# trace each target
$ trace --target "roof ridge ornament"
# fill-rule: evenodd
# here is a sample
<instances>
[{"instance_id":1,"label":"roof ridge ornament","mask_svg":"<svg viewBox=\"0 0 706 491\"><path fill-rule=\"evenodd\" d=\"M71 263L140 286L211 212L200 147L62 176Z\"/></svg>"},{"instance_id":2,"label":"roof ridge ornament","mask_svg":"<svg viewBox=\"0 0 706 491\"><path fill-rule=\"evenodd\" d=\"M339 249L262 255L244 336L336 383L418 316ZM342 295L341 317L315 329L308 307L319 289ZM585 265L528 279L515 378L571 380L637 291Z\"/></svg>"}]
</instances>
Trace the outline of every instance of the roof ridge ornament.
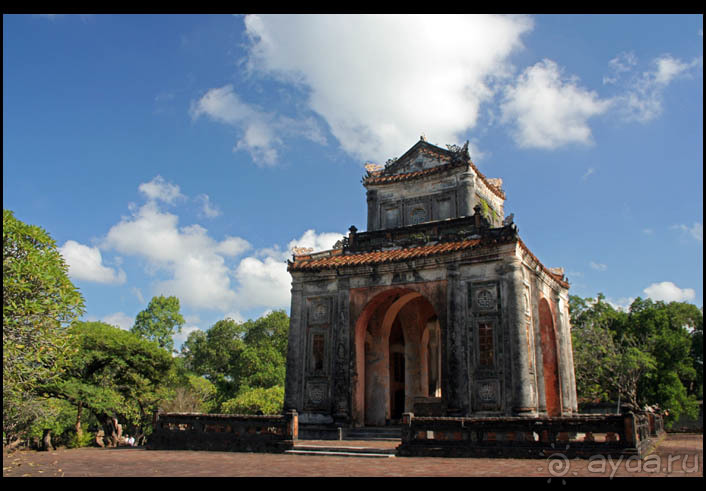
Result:
<instances>
[{"instance_id":1,"label":"roof ridge ornament","mask_svg":"<svg viewBox=\"0 0 706 491\"><path fill-rule=\"evenodd\" d=\"M466 161L470 160L469 147L469 140L467 140L462 147L454 144L452 145L446 145L448 150L452 155L452 162L461 161Z\"/></svg>"},{"instance_id":2,"label":"roof ridge ornament","mask_svg":"<svg viewBox=\"0 0 706 491\"><path fill-rule=\"evenodd\" d=\"M377 164L373 162L367 162L364 166L365 170L370 174L371 174L382 169L384 167L381 165Z\"/></svg>"},{"instance_id":3,"label":"roof ridge ornament","mask_svg":"<svg viewBox=\"0 0 706 491\"><path fill-rule=\"evenodd\" d=\"M310 253L313 252L313 248L301 247L293 247L292 250L293 255L296 256L305 255Z\"/></svg>"}]
</instances>

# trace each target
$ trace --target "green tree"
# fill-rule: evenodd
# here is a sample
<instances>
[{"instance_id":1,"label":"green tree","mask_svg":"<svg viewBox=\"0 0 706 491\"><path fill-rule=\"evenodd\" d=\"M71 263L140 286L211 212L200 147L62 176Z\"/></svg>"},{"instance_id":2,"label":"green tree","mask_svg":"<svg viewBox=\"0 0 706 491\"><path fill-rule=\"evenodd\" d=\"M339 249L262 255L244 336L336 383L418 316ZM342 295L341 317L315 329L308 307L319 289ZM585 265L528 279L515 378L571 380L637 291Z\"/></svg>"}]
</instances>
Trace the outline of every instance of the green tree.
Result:
<instances>
[{"instance_id":1,"label":"green tree","mask_svg":"<svg viewBox=\"0 0 706 491\"><path fill-rule=\"evenodd\" d=\"M68 401L76 407L76 433L80 439L82 431L81 426L83 409L88 409L104 427L106 435L115 446L117 436L114 418L126 423L143 433L147 431L151 420L151 414L165 394L163 384L174 364L170 353L153 342L144 339L132 333L101 322L76 322L71 329L76 344L70 367L63 377L43 387L44 392L50 396Z\"/></svg>"},{"instance_id":2,"label":"green tree","mask_svg":"<svg viewBox=\"0 0 706 491\"><path fill-rule=\"evenodd\" d=\"M694 380L690 383L689 390L697 399L702 400L703 398L703 314L702 309L700 311L701 315L694 324L693 329L690 331L691 335L691 355L693 362L695 376Z\"/></svg>"},{"instance_id":3,"label":"green tree","mask_svg":"<svg viewBox=\"0 0 706 491\"><path fill-rule=\"evenodd\" d=\"M172 352L174 347L173 335L181 332L181 328L185 322L180 312L180 304L178 298L172 296L168 297L160 296L158 297L153 297L146 309L137 314L135 323L131 331L149 340L156 341L160 347L164 348Z\"/></svg>"},{"instance_id":4,"label":"green tree","mask_svg":"<svg viewBox=\"0 0 706 491\"><path fill-rule=\"evenodd\" d=\"M245 331L242 324L228 318L217 322L206 332L199 330L191 332L182 346L181 352L187 369L196 374L204 377L217 387L217 404L235 396L239 387L241 377L239 360L245 347L244 335Z\"/></svg>"},{"instance_id":5,"label":"green tree","mask_svg":"<svg viewBox=\"0 0 706 491\"><path fill-rule=\"evenodd\" d=\"M289 325L289 318L284 311L274 311L256 320L248 320L243 326L246 333L244 337L245 347L239 359L239 371L242 385L253 388L254 387L268 388L279 385L284 387Z\"/></svg>"},{"instance_id":6,"label":"green tree","mask_svg":"<svg viewBox=\"0 0 706 491\"><path fill-rule=\"evenodd\" d=\"M258 319L240 323L227 319L217 322L206 332L196 331L191 333L182 347L182 354L188 369L212 382L217 388L216 404L214 410L221 412L245 411L252 414L259 411L265 413L273 412L283 400L289 318L284 311L275 311Z\"/></svg>"},{"instance_id":7,"label":"green tree","mask_svg":"<svg viewBox=\"0 0 706 491\"><path fill-rule=\"evenodd\" d=\"M670 412L669 425L682 414L696 415L696 396L702 394L702 345L697 344L702 332L703 318L701 310L688 303L676 302L667 303L637 298L627 312L614 309L600 293L596 300L570 296L570 307L573 327L572 331L577 391L580 400L619 400L635 410L656 404Z\"/></svg>"},{"instance_id":8,"label":"green tree","mask_svg":"<svg viewBox=\"0 0 706 491\"><path fill-rule=\"evenodd\" d=\"M215 407L217 391L216 386L204 377L195 374L187 370L183 357L174 358L174 368L170 375L168 383L169 391L168 397L160 403L160 410L167 412L184 412L207 413L212 411Z\"/></svg>"},{"instance_id":9,"label":"green tree","mask_svg":"<svg viewBox=\"0 0 706 491\"><path fill-rule=\"evenodd\" d=\"M236 397L225 402L222 406L222 412L229 414L281 414L283 408L284 392L284 386L277 385L268 388L256 387L255 388L247 387L242 388Z\"/></svg>"},{"instance_id":10,"label":"green tree","mask_svg":"<svg viewBox=\"0 0 706 491\"><path fill-rule=\"evenodd\" d=\"M619 399L623 404L635 410L640 409L639 384L643 376L654 367L655 361L650 352L645 350L626 328L629 314L615 309L605 301L605 297L600 293L596 300L570 297L570 306L573 326L572 335L577 391L579 398L586 401Z\"/></svg>"},{"instance_id":11,"label":"green tree","mask_svg":"<svg viewBox=\"0 0 706 491\"><path fill-rule=\"evenodd\" d=\"M45 230L37 226L28 225L15 218L11 211L3 209L3 431L7 437L13 438L35 418L42 414L42 404L35 396L37 387L59 377L68 352L70 338L67 332L69 324L84 312L84 299L68 277L68 267L59 252L54 241Z\"/></svg>"},{"instance_id":12,"label":"green tree","mask_svg":"<svg viewBox=\"0 0 706 491\"><path fill-rule=\"evenodd\" d=\"M694 384L698 379L693 358L692 332L696 326L702 325L703 319L701 311L694 305L682 302L656 302L637 298L630 307L630 320L629 324L633 337L639 339L642 345L655 356L655 367L640 381L640 394L647 403L657 403L663 408L668 409L670 414L669 423L675 422L683 413L694 418L697 413L697 407L695 393L689 394L688 388Z\"/></svg>"}]
</instances>

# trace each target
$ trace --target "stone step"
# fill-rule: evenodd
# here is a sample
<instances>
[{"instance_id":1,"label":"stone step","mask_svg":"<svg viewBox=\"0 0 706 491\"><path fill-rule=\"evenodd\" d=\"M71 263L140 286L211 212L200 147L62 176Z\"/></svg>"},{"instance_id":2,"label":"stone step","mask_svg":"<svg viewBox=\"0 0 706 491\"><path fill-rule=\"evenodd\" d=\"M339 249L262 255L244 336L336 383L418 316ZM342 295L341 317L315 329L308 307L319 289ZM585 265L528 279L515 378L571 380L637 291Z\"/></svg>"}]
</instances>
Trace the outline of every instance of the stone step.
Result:
<instances>
[{"instance_id":1,"label":"stone step","mask_svg":"<svg viewBox=\"0 0 706 491\"><path fill-rule=\"evenodd\" d=\"M340 446L304 445L297 445L294 449L284 451L288 454L299 455L340 456L338 457L357 457L380 458L391 458L396 456L396 449L390 449L366 447Z\"/></svg>"}]
</instances>

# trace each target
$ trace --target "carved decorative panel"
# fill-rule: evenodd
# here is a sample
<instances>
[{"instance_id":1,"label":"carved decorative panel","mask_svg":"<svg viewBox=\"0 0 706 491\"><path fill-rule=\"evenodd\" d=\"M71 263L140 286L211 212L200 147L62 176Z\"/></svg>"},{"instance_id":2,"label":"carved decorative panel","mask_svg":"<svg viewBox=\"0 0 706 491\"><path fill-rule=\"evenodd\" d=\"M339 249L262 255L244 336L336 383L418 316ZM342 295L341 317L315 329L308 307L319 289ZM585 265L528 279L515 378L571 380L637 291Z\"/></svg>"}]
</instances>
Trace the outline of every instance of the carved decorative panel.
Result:
<instances>
[{"instance_id":1,"label":"carved decorative panel","mask_svg":"<svg viewBox=\"0 0 706 491\"><path fill-rule=\"evenodd\" d=\"M500 312L499 311L498 285L494 282L489 283L482 283L472 284L470 287L470 305L471 311L477 314L483 314Z\"/></svg>"},{"instance_id":2,"label":"carved decorative panel","mask_svg":"<svg viewBox=\"0 0 706 491\"><path fill-rule=\"evenodd\" d=\"M476 383L477 409L484 410L495 410L499 408L501 399L502 399L501 395L500 382L496 379L489 380L481 380Z\"/></svg>"},{"instance_id":3,"label":"carved decorative panel","mask_svg":"<svg viewBox=\"0 0 706 491\"><path fill-rule=\"evenodd\" d=\"M308 309L308 325L316 325L329 324L331 321L331 297L315 297L307 299Z\"/></svg>"},{"instance_id":4,"label":"carved decorative panel","mask_svg":"<svg viewBox=\"0 0 706 491\"><path fill-rule=\"evenodd\" d=\"M309 380L306 385L305 396L305 408L309 410L324 409L328 407L328 382L324 380Z\"/></svg>"}]
</instances>

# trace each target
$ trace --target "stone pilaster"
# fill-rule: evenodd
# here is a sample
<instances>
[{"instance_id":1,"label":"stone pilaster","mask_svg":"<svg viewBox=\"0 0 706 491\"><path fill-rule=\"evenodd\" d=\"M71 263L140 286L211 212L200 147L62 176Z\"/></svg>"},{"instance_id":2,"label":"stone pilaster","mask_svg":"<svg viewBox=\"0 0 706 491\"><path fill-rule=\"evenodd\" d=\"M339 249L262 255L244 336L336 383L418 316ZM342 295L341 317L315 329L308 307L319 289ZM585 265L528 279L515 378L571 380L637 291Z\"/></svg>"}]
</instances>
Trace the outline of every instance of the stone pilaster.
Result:
<instances>
[{"instance_id":1,"label":"stone pilaster","mask_svg":"<svg viewBox=\"0 0 706 491\"><path fill-rule=\"evenodd\" d=\"M573 412L576 405L576 393L574 383L574 370L570 327L568 323L568 316L566 310L566 303L560 295L556 295L555 303L557 307L557 334L559 338L560 353L558 354L561 390L562 392L562 407L563 413Z\"/></svg>"},{"instance_id":2,"label":"stone pilaster","mask_svg":"<svg viewBox=\"0 0 706 491\"><path fill-rule=\"evenodd\" d=\"M378 222L379 213L378 206L378 193L376 190L368 189L366 193L368 211L367 220L367 231L371 231L376 230L380 228L380 224Z\"/></svg>"},{"instance_id":3,"label":"stone pilaster","mask_svg":"<svg viewBox=\"0 0 706 491\"><path fill-rule=\"evenodd\" d=\"M306 338L305 311L303 304L303 284L294 280L292 281L291 297L290 326L288 336L288 348L285 383L284 411L295 410L301 411L303 409L299 405L302 399L301 395L304 366L305 353L303 351L304 345L302 340Z\"/></svg>"},{"instance_id":4,"label":"stone pilaster","mask_svg":"<svg viewBox=\"0 0 706 491\"><path fill-rule=\"evenodd\" d=\"M569 368L570 372L569 375L571 395L571 408L574 413L578 413L578 409L577 392L575 376L575 368L573 356L573 348L571 334L571 329L570 320L567 314L567 320L569 333L568 342L568 350Z\"/></svg>"},{"instance_id":5,"label":"stone pilaster","mask_svg":"<svg viewBox=\"0 0 706 491\"><path fill-rule=\"evenodd\" d=\"M336 319L333 325L334 329L332 342L334 347L333 358L334 362L333 369L333 415L335 420L349 422L351 417L350 409L351 405L352 390L349 373L350 359L350 341L351 337L350 328L350 287L348 278L338 278L338 291L336 299Z\"/></svg>"},{"instance_id":6,"label":"stone pilaster","mask_svg":"<svg viewBox=\"0 0 706 491\"><path fill-rule=\"evenodd\" d=\"M465 292L461 288L459 270L453 265L447 269L447 288L448 308L445 329L442 330L442 341L446 348L445 360L447 368L447 376L442 375L442 382L444 386L442 394L446 400L450 413L455 410L459 411L459 415L466 415L470 410L468 396L468 383L469 375L467 371L466 355L467 347L464 342L465 316L464 304L466 300Z\"/></svg>"},{"instance_id":7,"label":"stone pilaster","mask_svg":"<svg viewBox=\"0 0 706 491\"><path fill-rule=\"evenodd\" d=\"M461 217L466 216L473 216L473 209L475 198L475 174L470 169L459 176L458 199L458 205L457 216Z\"/></svg>"},{"instance_id":8,"label":"stone pilaster","mask_svg":"<svg viewBox=\"0 0 706 491\"><path fill-rule=\"evenodd\" d=\"M508 294L505 300L507 316L508 335L510 340L512 384L511 390L512 394L512 414L521 415L534 412L531 389L532 379L529 368L528 340L526 333L526 320L523 296L524 288L522 273L522 265L519 259L515 258L509 265L506 277Z\"/></svg>"}]
</instances>

